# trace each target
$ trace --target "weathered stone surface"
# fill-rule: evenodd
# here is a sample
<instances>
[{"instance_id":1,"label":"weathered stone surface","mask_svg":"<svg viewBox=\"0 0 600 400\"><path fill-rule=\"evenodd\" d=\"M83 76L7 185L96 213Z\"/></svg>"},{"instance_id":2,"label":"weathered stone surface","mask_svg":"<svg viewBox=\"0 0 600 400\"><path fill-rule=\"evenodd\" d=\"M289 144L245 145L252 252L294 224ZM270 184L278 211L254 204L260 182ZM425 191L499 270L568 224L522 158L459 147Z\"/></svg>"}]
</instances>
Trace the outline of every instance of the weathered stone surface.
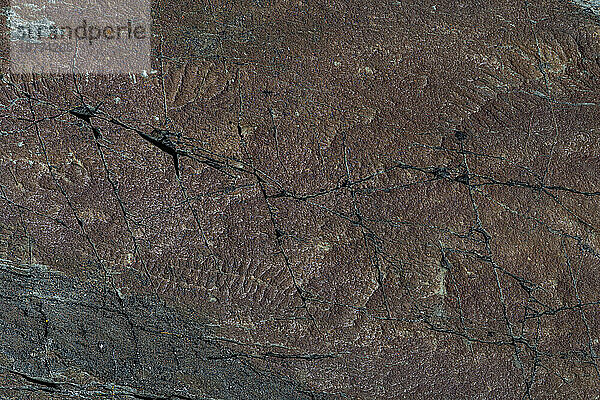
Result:
<instances>
[{"instance_id":1,"label":"weathered stone surface","mask_svg":"<svg viewBox=\"0 0 600 400\"><path fill-rule=\"evenodd\" d=\"M155 70L144 76L3 76L0 94L0 256L14 265L2 267L2 369L8 398L29 396L26 386L51 398L102 396L116 384L122 398L142 393L165 397L184 394L190 398L435 398L595 398L600 388L598 288L599 142L599 22L592 9L564 1L371 2L361 1L213 1L205 3L155 2ZM146 136L163 130L178 149L178 178L172 156L157 148ZM99 136L69 110L82 106L80 93L89 105L102 104L91 121ZM62 384L35 383L33 376ZM100 341L117 356L99 351Z\"/></svg>"},{"instance_id":2,"label":"weathered stone surface","mask_svg":"<svg viewBox=\"0 0 600 400\"><path fill-rule=\"evenodd\" d=\"M0 326L4 334L0 347L2 354L2 383L0 393L8 398L83 398L130 397L142 399L183 399L206 398L241 399L267 398L272 399L299 399L326 398L279 376L253 367L249 362L252 357L278 357L281 353L264 354L247 352L244 359L224 345L228 342L215 334L214 325L204 321L201 310L194 310L183 313L170 308L155 298L144 296L129 296L122 301L111 288L93 280L82 282L42 266L32 265L25 269L3 261L0 266L2 308L0 312Z\"/></svg>"}]
</instances>

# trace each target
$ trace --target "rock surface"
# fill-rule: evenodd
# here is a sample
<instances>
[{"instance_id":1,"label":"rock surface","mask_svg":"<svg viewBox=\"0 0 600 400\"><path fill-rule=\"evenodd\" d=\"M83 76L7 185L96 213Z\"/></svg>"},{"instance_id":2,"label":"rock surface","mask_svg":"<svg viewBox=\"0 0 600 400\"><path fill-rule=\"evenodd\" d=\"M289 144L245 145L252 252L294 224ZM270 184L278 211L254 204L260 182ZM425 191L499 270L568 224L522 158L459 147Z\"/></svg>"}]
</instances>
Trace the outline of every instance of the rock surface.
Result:
<instances>
[{"instance_id":1,"label":"rock surface","mask_svg":"<svg viewBox=\"0 0 600 400\"><path fill-rule=\"evenodd\" d=\"M433 1L251 1L169 2L155 1L154 71L141 76L2 76L0 95L0 310L0 394L7 398L28 398L249 399L278 398L435 399L596 398L599 389L600 314L598 217L600 210L599 40L600 24L592 6L556 0L439 2ZM95 130L81 120L82 95L88 104L102 104L90 119ZM177 149L178 164L155 143L166 140Z\"/></svg>"}]
</instances>

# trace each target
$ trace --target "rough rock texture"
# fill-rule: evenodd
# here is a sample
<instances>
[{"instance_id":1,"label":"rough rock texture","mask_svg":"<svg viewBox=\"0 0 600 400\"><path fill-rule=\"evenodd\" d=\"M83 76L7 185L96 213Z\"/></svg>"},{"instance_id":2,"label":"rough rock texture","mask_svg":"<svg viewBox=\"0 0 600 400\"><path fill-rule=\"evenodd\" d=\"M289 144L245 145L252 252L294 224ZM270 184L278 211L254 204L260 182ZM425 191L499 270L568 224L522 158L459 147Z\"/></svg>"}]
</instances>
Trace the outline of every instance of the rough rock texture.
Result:
<instances>
[{"instance_id":1,"label":"rough rock texture","mask_svg":"<svg viewBox=\"0 0 600 400\"><path fill-rule=\"evenodd\" d=\"M511 399L592 399L600 392L599 274L600 150L600 24L592 8L561 0L513 1L242 1L170 2L155 1L154 71L144 76L2 76L0 94L0 218L1 296L0 393L7 398L149 398L202 398ZM147 139L159 131L169 132L179 163ZM73 111L83 100L99 109L87 124Z\"/></svg>"},{"instance_id":2,"label":"rough rock texture","mask_svg":"<svg viewBox=\"0 0 600 400\"><path fill-rule=\"evenodd\" d=\"M2 362L0 394L10 399L49 398L82 398L131 397L141 399L184 399L205 398L250 399L303 399L324 398L281 377L254 368L249 361L252 356L277 357L280 353L264 354L248 354L243 358L223 345L225 339L214 335L214 326L209 323L199 323L195 314L178 313L161 303L147 298L131 297L121 300L110 288L96 282L81 282L36 264L25 269L3 261L0 267L2 309L0 313L0 326L5 334L0 345Z\"/></svg>"}]
</instances>

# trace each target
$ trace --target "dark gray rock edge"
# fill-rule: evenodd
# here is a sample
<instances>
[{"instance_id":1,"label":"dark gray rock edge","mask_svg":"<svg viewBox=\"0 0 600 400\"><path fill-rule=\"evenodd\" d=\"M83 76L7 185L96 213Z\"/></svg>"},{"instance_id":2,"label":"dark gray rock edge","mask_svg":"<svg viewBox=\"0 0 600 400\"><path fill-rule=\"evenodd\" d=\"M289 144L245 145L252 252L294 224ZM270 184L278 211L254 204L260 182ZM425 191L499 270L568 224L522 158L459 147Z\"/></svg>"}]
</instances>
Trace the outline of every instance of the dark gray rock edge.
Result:
<instances>
[{"instance_id":1,"label":"dark gray rock edge","mask_svg":"<svg viewBox=\"0 0 600 400\"><path fill-rule=\"evenodd\" d=\"M222 347L211 339L213 328L187 316L181 315L163 303L150 297L126 296L121 299L110 286L94 280L84 282L43 266L36 265L26 268L0 261L0 330L4 332L0 347L0 399L41 398L91 398L188 399L322 399L330 397L305 391L301 386L268 372L255 368L249 360Z\"/></svg>"}]
</instances>

